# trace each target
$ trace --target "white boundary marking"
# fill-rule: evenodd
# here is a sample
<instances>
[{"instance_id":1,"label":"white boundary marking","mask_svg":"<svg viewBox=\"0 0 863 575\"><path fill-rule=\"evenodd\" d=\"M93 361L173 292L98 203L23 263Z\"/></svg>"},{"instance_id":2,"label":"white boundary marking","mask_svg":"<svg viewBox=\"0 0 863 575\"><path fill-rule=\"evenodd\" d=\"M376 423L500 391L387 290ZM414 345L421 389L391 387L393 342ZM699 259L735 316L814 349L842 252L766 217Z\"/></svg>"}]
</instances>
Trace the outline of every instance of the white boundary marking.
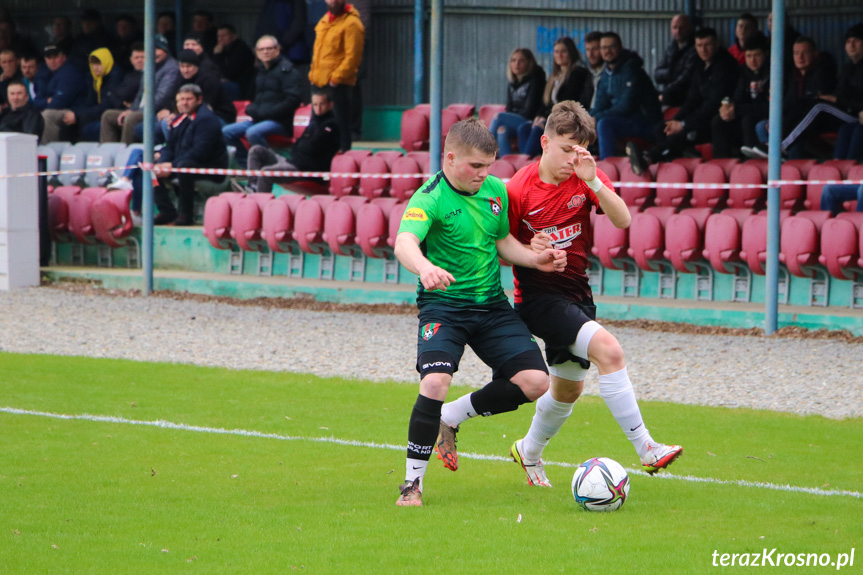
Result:
<instances>
[{"instance_id":1,"label":"white boundary marking","mask_svg":"<svg viewBox=\"0 0 863 575\"><path fill-rule=\"evenodd\" d=\"M333 437L314 437L292 436L250 430L217 428L176 423L163 420L135 420L112 416L85 414L66 414L20 409L11 407L0 407L0 412L9 414L41 417L64 420L80 420L94 422L133 425L192 432L279 440L284 441L305 441L350 446L403 451L407 447L400 445L340 439ZM832 490L741 480L729 480L663 473L654 476L660 479L748 487L824 496L842 496L863 499L863 493L846 490ZM511 462L511 458L494 455L460 452L459 457L469 459L503 462ZM578 467L579 463L544 461L545 465L572 468ZM629 474L648 476L645 471L634 469L626 469Z\"/></svg>"}]
</instances>

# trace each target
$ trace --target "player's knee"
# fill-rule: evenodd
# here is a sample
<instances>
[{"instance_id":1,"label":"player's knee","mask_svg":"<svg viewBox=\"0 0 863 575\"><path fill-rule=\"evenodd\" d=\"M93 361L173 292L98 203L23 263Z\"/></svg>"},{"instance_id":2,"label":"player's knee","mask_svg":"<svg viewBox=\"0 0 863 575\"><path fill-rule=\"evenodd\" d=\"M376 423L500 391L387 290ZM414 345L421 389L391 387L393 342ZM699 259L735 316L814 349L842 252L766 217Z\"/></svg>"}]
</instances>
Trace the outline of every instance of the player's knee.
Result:
<instances>
[{"instance_id":1,"label":"player's knee","mask_svg":"<svg viewBox=\"0 0 863 575\"><path fill-rule=\"evenodd\" d=\"M535 401L545 393L549 387L549 376L545 372L537 370L527 370L519 373L512 379L513 383L517 385L531 402Z\"/></svg>"},{"instance_id":2,"label":"player's knee","mask_svg":"<svg viewBox=\"0 0 863 575\"><path fill-rule=\"evenodd\" d=\"M443 400L446 396L452 379L451 375L444 373L430 373L422 378L420 385L420 393L423 395L432 399Z\"/></svg>"},{"instance_id":3,"label":"player's knee","mask_svg":"<svg viewBox=\"0 0 863 575\"><path fill-rule=\"evenodd\" d=\"M623 350L618 341L613 335L606 330L599 330L591 340L589 348L590 361L597 365L601 373L610 373L624 368L626 364Z\"/></svg>"}]
</instances>

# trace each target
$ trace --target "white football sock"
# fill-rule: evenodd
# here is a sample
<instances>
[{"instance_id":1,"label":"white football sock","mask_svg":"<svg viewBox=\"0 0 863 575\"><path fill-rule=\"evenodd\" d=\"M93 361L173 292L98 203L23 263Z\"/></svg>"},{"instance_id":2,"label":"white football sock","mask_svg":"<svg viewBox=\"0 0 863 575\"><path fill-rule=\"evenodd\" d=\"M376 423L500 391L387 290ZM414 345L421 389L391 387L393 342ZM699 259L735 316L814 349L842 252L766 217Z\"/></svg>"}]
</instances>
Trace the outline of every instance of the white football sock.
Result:
<instances>
[{"instance_id":1,"label":"white football sock","mask_svg":"<svg viewBox=\"0 0 863 575\"><path fill-rule=\"evenodd\" d=\"M550 390L545 392L536 402L536 410L530 428L521 445L523 458L526 463L537 463L541 458L542 452L549 442L551 438L555 436L572 413L574 403L565 403L559 402L552 398Z\"/></svg>"},{"instance_id":2,"label":"white football sock","mask_svg":"<svg viewBox=\"0 0 863 575\"><path fill-rule=\"evenodd\" d=\"M471 393L469 393L451 402L446 403L442 406L441 415L441 420L448 425L454 428L459 426L463 422L478 415L474 409L470 399Z\"/></svg>"},{"instance_id":3,"label":"white football sock","mask_svg":"<svg viewBox=\"0 0 863 575\"><path fill-rule=\"evenodd\" d=\"M406 482L411 482L418 477L420 478L420 492L422 492L423 482L423 478L429 463L429 460L408 459L406 461Z\"/></svg>"},{"instance_id":4,"label":"white football sock","mask_svg":"<svg viewBox=\"0 0 863 575\"><path fill-rule=\"evenodd\" d=\"M632 443L640 457L645 453L648 443L653 441L642 418L631 381L628 376L626 366L619 371L599 376L599 391L607 406L627 437Z\"/></svg>"}]
</instances>

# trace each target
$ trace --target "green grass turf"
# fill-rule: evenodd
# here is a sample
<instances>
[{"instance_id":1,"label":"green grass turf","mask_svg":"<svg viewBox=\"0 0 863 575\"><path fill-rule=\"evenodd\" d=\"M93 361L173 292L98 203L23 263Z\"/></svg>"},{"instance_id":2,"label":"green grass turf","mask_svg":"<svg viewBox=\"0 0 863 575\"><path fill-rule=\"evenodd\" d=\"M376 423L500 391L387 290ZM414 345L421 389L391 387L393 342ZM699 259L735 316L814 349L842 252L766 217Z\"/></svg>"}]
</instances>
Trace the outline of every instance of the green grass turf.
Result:
<instances>
[{"instance_id":1,"label":"green grass turf","mask_svg":"<svg viewBox=\"0 0 863 575\"><path fill-rule=\"evenodd\" d=\"M698 573L714 571L712 553L759 553L776 547L779 553L848 553L863 541L863 499L847 496L825 496L727 484L700 483L631 474L631 495L619 513L601 514L580 511L569 494L570 467L548 466L553 489L530 488L514 463L462 458L460 471L452 474L434 460L427 476L424 509L400 509L394 505L404 468L404 450L291 440L245 437L109 423L0 413L0 573L280 573L295 570L319 573L545 573L601 570L605 573ZM28 355L0 354L0 406L56 413L102 415L304 437L328 437L402 446L418 386L112 360ZM669 474L862 492L863 421L645 402L641 409L655 438L684 444L685 453ZM549 461L575 463L594 456L608 456L632 469L637 457L600 399L586 396L545 454ZM465 423L458 439L462 452L505 456L512 441L526 432L534 408L526 406L517 412ZM795 573L834 571L835 567L801 567ZM857 550L854 566L845 571L860 572L863 550ZM454 386L451 399L470 390Z\"/></svg>"}]
</instances>

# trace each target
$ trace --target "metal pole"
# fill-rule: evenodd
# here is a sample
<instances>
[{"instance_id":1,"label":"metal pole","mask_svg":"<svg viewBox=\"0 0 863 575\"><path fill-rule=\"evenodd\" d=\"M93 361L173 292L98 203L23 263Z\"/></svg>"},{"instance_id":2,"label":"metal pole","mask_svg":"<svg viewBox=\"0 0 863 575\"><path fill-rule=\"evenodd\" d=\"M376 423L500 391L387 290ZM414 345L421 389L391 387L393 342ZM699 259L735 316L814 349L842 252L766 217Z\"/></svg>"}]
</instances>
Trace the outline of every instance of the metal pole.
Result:
<instances>
[{"instance_id":1,"label":"metal pole","mask_svg":"<svg viewBox=\"0 0 863 575\"><path fill-rule=\"evenodd\" d=\"M185 29L183 24L184 20L183 15L183 7L184 3L183 0L175 0L175 38L176 42L175 44L177 53L181 52L184 41L184 35L183 30Z\"/></svg>"},{"instance_id":2,"label":"metal pole","mask_svg":"<svg viewBox=\"0 0 863 575\"><path fill-rule=\"evenodd\" d=\"M693 24L695 23L696 13L695 0L685 0L685 4L684 13L692 20Z\"/></svg>"},{"instance_id":3,"label":"metal pole","mask_svg":"<svg viewBox=\"0 0 863 575\"><path fill-rule=\"evenodd\" d=\"M781 165L782 116L784 53L785 13L784 0L773 0L773 17L771 35L771 52L770 79L768 179L774 181L780 179ZM780 224L779 220L780 202L780 191L778 187L769 187L768 192L768 225L765 298L765 334L770 335L776 331L778 323L778 285Z\"/></svg>"},{"instance_id":4,"label":"metal pole","mask_svg":"<svg viewBox=\"0 0 863 575\"><path fill-rule=\"evenodd\" d=\"M154 125L155 52L154 41L156 33L155 24L155 0L145 0L145 42L144 97L144 163L152 165L154 161L154 135L153 131ZM153 254L154 248L153 235L153 184L150 172L144 172L142 176L143 192L143 229L142 242L144 282L144 295L149 295L153 289Z\"/></svg>"},{"instance_id":5,"label":"metal pole","mask_svg":"<svg viewBox=\"0 0 863 575\"><path fill-rule=\"evenodd\" d=\"M424 73L423 44L424 40L423 21L423 14L424 4L423 0L415 0L414 25L414 44L415 48L414 59L414 106L421 104L423 101L423 83Z\"/></svg>"},{"instance_id":6,"label":"metal pole","mask_svg":"<svg viewBox=\"0 0 863 575\"><path fill-rule=\"evenodd\" d=\"M433 175L441 169L441 136L442 80L443 48L442 31L443 7L443 0L431 0L431 43L430 100L431 104L430 117L430 170Z\"/></svg>"}]
</instances>

